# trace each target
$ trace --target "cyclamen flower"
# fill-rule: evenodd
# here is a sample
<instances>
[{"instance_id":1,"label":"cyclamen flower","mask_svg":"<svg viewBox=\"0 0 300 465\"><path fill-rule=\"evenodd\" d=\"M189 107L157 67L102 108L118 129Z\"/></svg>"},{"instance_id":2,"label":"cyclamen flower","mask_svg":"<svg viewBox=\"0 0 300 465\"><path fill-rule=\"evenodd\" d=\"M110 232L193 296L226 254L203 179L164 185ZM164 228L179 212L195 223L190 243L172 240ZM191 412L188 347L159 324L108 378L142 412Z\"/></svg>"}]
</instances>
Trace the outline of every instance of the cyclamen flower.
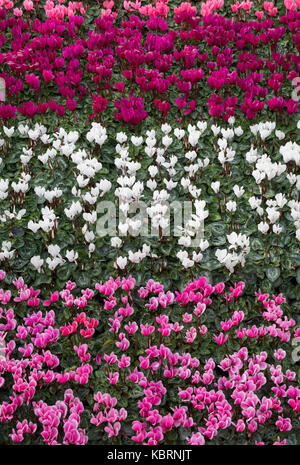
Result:
<instances>
[{"instance_id":1,"label":"cyclamen flower","mask_svg":"<svg viewBox=\"0 0 300 465\"><path fill-rule=\"evenodd\" d=\"M197 332L195 328L193 327L191 327L186 333L186 341L189 343L193 343L193 342L195 339L197 335Z\"/></svg>"},{"instance_id":2,"label":"cyclamen flower","mask_svg":"<svg viewBox=\"0 0 300 465\"><path fill-rule=\"evenodd\" d=\"M43 70L43 77L46 83L48 83L52 81L55 77L55 75L49 70Z\"/></svg>"},{"instance_id":3,"label":"cyclamen flower","mask_svg":"<svg viewBox=\"0 0 300 465\"><path fill-rule=\"evenodd\" d=\"M223 333L219 333L219 336L215 335L214 334L214 338L218 345L222 345L226 342L228 338L228 334L227 333L224 337Z\"/></svg>"},{"instance_id":4,"label":"cyclamen flower","mask_svg":"<svg viewBox=\"0 0 300 465\"><path fill-rule=\"evenodd\" d=\"M154 332L155 328L155 327L150 325L149 327L147 322L145 325L140 324L141 332L142 334L148 336Z\"/></svg>"},{"instance_id":5,"label":"cyclamen flower","mask_svg":"<svg viewBox=\"0 0 300 465\"><path fill-rule=\"evenodd\" d=\"M102 98L99 94L98 96L93 94L93 108L95 113L97 113L105 111L108 102L106 98Z\"/></svg>"},{"instance_id":6,"label":"cyclamen flower","mask_svg":"<svg viewBox=\"0 0 300 465\"><path fill-rule=\"evenodd\" d=\"M277 420L276 425L280 431L290 431L292 428L292 426L290 418L286 418L279 416L278 418L278 422Z\"/></svg>"},{"instance_id":7,"label":"cyclamen flower","mask_svg":"<svg viewBox=\"0 0 300 465\"><path fill-rule=\"evenodd\" d=\"M143 99L139 97L129 96L129 100L125 99L121 99L120 102L115 102L115 106L119 111L115 113L115 118L120 121L123 120L131 124L138 124L142 121L147 117L147 112L143 109L144 105Z\"/></svg>"},{"instance_id":8,"label":"cyclamen flower","mask_svg":"<svg viewBox=\"0 0 300 465\"><path fill-rule=\"evenodd\" d=\"M274 355L277 360L281 360L285 358L286 354L287 353L283 350L281 349L277 349L279 350L275 351Z\"/></svg>"},{"instance_id":9,"label":"cyclamen flower","mask_svg":"<svg viewBox=\"0 0 300 465\"><path fill-rule=\"evenodd\" d=\"M40 81L38 77L33 74L29 74L25 76L26 83L27 82L30 86L31 90L35 90L34 91L40 88Z\"/></svg>"},{"instance_id":10,"label":"cyclamen flower","mask_svg":"<svg viewBox=\"0 0 300 465\"><path fill-rule=\"evenodd\" d=\"M223 291L225 287L225 284L222 282L219 283L214 286L214 289L217 294L221 294Z\"/></svg>"}]
</instances>

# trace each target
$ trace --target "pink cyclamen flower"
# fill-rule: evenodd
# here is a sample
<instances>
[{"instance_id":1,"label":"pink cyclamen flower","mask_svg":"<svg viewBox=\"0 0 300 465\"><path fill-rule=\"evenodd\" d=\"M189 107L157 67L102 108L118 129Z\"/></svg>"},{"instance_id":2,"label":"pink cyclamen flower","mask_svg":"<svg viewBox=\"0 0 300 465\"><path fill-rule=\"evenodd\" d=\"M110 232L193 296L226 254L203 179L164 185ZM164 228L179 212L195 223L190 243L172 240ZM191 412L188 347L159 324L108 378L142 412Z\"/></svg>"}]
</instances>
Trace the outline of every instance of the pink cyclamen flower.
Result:
<instances>
[{"instance_id":1,"label":"pink cyclamen flower","mask_svg":"<svg viewBox=\"0 0 300 465\"><path fill-rule=\"evenodd\" d=\"M292 428L292 426L290 418L286 418L279 416L278 419L279 420L275 423L277 427L278 427L280 431L290 431Z\"/></svg>"},{"instance_id":2,"label":"pink cyclamen flower","mask_svg":"<svg viewBox=\"0 0 300 465\"><path fill-rule=\"evenodd\" d=\"M119 373L117 372L112 372L107 379L111 385L113 385L117 383L119 378Z\"/></svg>"},{"instance_id":3,"label":"pink cyclamen flower","mask_svg":"<svg viewBox=\"0 0 300 465\"><path fill-rule=\"evenodd\" d=\"M214 289L217 294L221 294L223 291L225 287L225 284L222 282L219 283L214 286Z\"/></svg>"},{"instance_id":4,"label":"pink cyclamen flower","mask_svg":"<svg viewBox=\"0 0 300 465\"><path fill-rule=\"evenodd\" d=\"M278 360L283 360L285 358L286 354L286 353L283 349L279 349L274 352L275 359L276 358Z\"/></svg>"},{"instance_id":5,"label":"pink cyclamen flower","mask_svg":"<svg viewBox=\"0 0 300 465\"><path fill-rule=\"evenodd\" d=\"M220 334L219 332L219 336L215 335L213 336L218 345L222 345L226 342L228 338L228 334L225 335L221 332Z\"/></svg>"},{"instance_id":6,"label":"pink cyclamen flower","mask_svg":"<svg viewBox=\"0 0 300 465\"><path fill-rule=\"evenodd\" d=\"M25 10L27 11L31 11L33 8L33 4L32 0L24 0L23 5Z\"/></svg>"},{"instance_id":7,"label":"pink cyclamen flower","mask_svg":"<svg viewBox=\"0 0 300 465\"><path fill-rule=\"evenodd\" d=\"M22 9L18 8L15 8L13 11L13 12L16 17L20 17L24 14L23 13Z\"/></svg>"}]
</instances>

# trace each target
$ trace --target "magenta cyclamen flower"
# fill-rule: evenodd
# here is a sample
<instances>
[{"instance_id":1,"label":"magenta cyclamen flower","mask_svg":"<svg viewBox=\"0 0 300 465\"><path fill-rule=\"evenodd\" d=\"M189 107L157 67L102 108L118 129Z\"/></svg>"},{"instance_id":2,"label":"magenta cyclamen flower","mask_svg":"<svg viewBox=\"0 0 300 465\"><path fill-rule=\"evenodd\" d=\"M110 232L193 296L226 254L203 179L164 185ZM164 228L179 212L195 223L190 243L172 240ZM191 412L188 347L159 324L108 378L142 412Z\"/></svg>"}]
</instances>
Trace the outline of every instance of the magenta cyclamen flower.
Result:
<instances>
[{"instance_id":1,"label":"magenta cyclamen flower","mask_svg":"<svg viewBox=\"0 0 300 465\"><path fill-rule=\"evenodd\" d=\"M27 74L25 77L26 82L29 84L30 88L30 90L34 90L35 91L39 89L40 87L40 82L39 77L33 74Z\"/></svg>"},{"instance_id":2,"label":"magenta cyclamen flower","mask_svg":"<svg viewBox=\"0 0 300 465\"><path fill-rule=\"evenodd\" d=\"M55 75L49 70L43 70L43 77L46 83L48 83L52 81L54 78L55 80Z\"/></svg>"},{"instance_id":3,"label":"magenta cyclamen flower","mask_svg":"<svg viewBox=\"0 0 300 465\"><path fill-rule=\"evenodd\" d=\"M144 105L143 98L139 97L130 96L129 99L121 99L120 102L115 102L115 106L119 111L115 113L115 118L120 121L124 121L134 125L138 124L142 121L147 117L147 112L143 109Z\"/></svg>"}]
</instances>

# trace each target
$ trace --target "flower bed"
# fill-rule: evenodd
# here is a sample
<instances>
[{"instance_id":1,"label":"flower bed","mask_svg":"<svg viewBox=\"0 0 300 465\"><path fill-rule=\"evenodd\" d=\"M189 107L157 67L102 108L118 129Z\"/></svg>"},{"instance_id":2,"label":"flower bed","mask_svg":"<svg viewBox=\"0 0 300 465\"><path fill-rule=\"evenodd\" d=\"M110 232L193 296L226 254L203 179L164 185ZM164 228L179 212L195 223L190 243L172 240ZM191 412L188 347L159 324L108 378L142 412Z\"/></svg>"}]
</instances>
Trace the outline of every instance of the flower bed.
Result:
<instances>
[{"instance_id":1,"label":"flower bed","mask_svg":"<svg viewBox=\"0 0 300 465\"><path fill-rule=\"evenodd\" d=\"M210 0L194 4L176 1L79 2L30 0L0 0L0 402L1 444L105 444L110 445L299 444L300 254L300 141L299 98L300 66L300 1L263 2Z\"/></svg>"},{"instance_id":2,"label":"flower bed","mask_svg":"<svg viewBox=\"0 0 300 465\"><path fill-rule=\"evenodd\" d=\"M149 117L153 122L158 118L184 118L188 115L204 115L208 113L213 117L222 118L226 121L237 112L251 120L256 117L263 117L267 114L292 114L298 111L298 103L292 97L300 65L299 57L300 37L299 22L300 12L296 9L281 8L282 16L265 2L261 17L256 16L253 8L242 8L233 19L206 12L203 19L197 9L186 2L172 11L166 2L157 2L163 9L154 14L141 9L126 8L113 14L101 14L97 5L88 7L87 11L71 11L49 14L49 9L38 2L23 15L11 15L6 2L2 2L1 17L1 45L0 62L3 70L0 76L5 80L7 91L7 101L0 108L0 117L6 121L19 115L30 117L47 115L52 118L65 116L74 122L74 113L83 118L94 118L98 116L136 125Z\"/></svg>"},{"instance_id":3,"label":"flower bed","mask_svg":"<svg viewBox=\"0 0 300 465\"><path fill-rule=\"evenodd\" d=\"M272 297L259 291L253 304L247 308L243 299L244 281L227 290L222 282L212 287L205 277L191 281L179 292L166 292L160 283L150 280L144 287L136 288L135 279L131 277L96 283L95 290L78 288L74 282L69 281L63 290L53 292L47 300L40 299L40 291L27 286L21 277L14 282L15 292L3 291L0 298L2 302L0 335L5 344L0 363L0 382L1 388L0 420L4 425L4 430L13 442L57 444L113 443L118 444L142 443L152 445L167 443L202 445L208 442L230 441L236 444L285 444L287 436L292 439L297 430L300 403L296 372L289 370L293 341L300 341L300 327L295 327L295 320L287 317L281 307L285 300L281 294Z\"/></svg>"}]
</instances>

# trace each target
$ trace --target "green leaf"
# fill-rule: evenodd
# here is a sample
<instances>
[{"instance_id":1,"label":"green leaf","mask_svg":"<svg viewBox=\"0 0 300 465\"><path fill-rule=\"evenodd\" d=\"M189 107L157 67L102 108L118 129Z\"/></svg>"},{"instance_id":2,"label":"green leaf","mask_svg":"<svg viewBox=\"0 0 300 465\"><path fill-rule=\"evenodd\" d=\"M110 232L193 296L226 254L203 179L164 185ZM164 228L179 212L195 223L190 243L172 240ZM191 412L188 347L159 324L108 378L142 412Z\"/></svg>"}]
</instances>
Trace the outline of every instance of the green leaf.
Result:
<instances>
[{"instance_id":1,"label":"green leaf","mask_svg":"<svg viewBox=\"0 0 300 465\"><path fill-rule=\"evenodd\" d=\"M271 267L266 269L266 275L269 280L273 283L279 278L280 274L280 268L271 268Z\"/></svg>"},{"instance_id":2,"label":"green leaf","mask_svg":"<svg viewBox=\"0 0 300 465\"><path fill-rule=\"evenodd\" d=\"M20 237L24 235L25 233L24 228L20 227L15 227L13 228L12 229L12 234L17 237Z\"/></svg>"},{"instance_id":3,"label":"green leaf","mask_svg":"<svg viewBox=\"0 0 300 465\"><path fill-rule=\"evenodd\" d=\"M90 285L91 280L89 274L85 272L80 272L82 273L78 273L78 274L76 277L76 281L78 286L83 289L89 287Z\"/></svg>"},{"instance_id":4,"label":"green leaf","mask_svg":"<svg viewBox=\"0 0 300 465\"><path fill-rule=\"evenodd\" d=\"M39 273L34 283L34 287L38 287L42 284L50 284L51 282L51 276L46 275L41 273Z\"/></svg>"},{"instance_id":5,"label":"green leaf","mask_svg":"<svg viewBox=\"0 0 300 465\"><path fill-rule=\"evenodd\" d=\"M251 249L256 250L260 250L264 249L265 245L264 245L263 241L257 238L253 238L251 241Z\"/></svg>"}]
</instances>

